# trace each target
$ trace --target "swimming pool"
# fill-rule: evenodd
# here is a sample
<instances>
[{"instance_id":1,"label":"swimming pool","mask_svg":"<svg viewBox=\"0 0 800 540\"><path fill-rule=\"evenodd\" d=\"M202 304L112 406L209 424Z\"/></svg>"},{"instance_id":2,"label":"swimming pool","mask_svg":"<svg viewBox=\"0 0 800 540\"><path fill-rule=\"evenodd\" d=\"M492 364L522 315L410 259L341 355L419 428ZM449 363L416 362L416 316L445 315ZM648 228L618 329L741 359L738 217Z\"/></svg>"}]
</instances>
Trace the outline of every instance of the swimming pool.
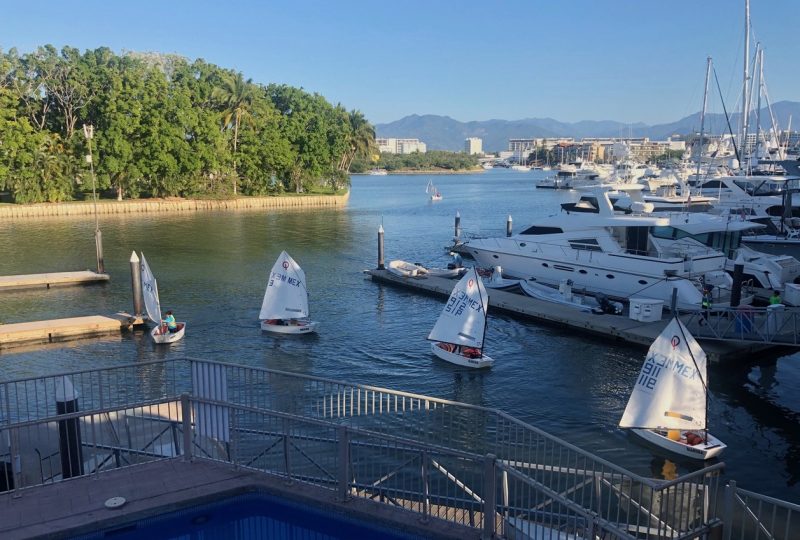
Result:
<instances>
[{"instance_id":1,"label":"swimming pool","mask_svg":"<svg viewBox=\"0 0 800 540\"><path fill-rule=\"evenodd\" d=\"M250 493L145 519L84 535L74 536L69 540L97 540L102 539L125 540L161 540L196 539L211 540L224 539L247 540L276 539L308 540L353 539L421 540L423 537L371 523L360 521L340 513L309 507L264 493Z\"/></svg>"}]
</instances>

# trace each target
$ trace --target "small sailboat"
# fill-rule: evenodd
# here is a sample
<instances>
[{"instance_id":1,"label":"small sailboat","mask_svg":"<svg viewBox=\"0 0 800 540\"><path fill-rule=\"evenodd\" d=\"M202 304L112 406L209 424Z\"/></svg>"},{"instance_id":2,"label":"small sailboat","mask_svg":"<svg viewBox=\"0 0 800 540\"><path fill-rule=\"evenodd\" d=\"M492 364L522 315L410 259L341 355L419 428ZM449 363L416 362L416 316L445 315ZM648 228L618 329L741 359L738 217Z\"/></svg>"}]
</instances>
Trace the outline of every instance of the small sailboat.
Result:
<instances>
[{"instance_id":1,"label":"small sailboat","mask_svg":"<svg viewBox=\"0 0 800 540\"><path fill-rule=\"evenodd\" d=\"M442 196L438 189L434 185L430 179L426 187L426 193L430 195L430 201L438 201L442 200Z\"/></svg>"},{"instance_id":2,"label":"small sailboat","mask_svg":"<svg viewBox=\"0 0 800 540\"><path fill-rule=\"evenodd\" d=\"M302 334L314 332L319 323L309 320L308 296L305 273L286 251L282 251L271 270L260 313L261 325L261 330L283 334Z\"/></svg>"},{"instance_id":3,"label":"small sailboat","mask_svg":"<svg viewBox=\"0 0 800 540\"><path fill-rule=\"evenodd\" d=\"M178 341L184 337L186 322L176 322L178 330L175 332L170 332L166 324L162 324L160 301L158 291L157 282L149 266L143 253L142 253L140 266L142 286L142 291L148 318L157 325L151 331L151 335L154 341L159 344L169 344Z\"/></svg>"},{"instance_id":4,"label":"small sailboat","mask_svg":"<svg viewBox=\"0 0 800 540\"><path fill-rule=\"evenodd\" d=\"M631 428L637 435L662 448L689 458L704 460L719 456L727 446L707 432L707 358L701 347L678 318L674 318L652 343L619 425L624 428Z\"/></svg>"},{"instance_id":5,"label":"small sailboat","mask_svg":"<svg viewBox=\"0 0 800 540\"><path fill-rule=\"evenodd\" d=\"M495 361L483 353L487 317L488 297L482 281L475 268L471 268L459 281L454 288L442 312L427 339L433 341L431 348L432 353L441 359L463 367L478 368L491 367Z\"/></svg>"}]
</instances>

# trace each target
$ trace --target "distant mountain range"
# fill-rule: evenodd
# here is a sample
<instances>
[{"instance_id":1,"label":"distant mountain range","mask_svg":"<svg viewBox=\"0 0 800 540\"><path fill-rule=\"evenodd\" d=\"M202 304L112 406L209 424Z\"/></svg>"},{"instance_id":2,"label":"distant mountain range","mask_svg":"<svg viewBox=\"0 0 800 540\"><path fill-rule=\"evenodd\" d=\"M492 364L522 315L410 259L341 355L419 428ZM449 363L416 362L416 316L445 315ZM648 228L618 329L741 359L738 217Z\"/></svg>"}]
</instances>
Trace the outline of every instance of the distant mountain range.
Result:
<instances>
[{"instance_id":1,"label":"distant mountain range","mask_svg":"<svg viewBox=\"0 0 800 540\"><path fill-rule=\"evenodd\" d=\"M429 150L463 151L465 138L478 137L482 139L484 151L493 152L507 149L509 138L560 137L572 137L578 139L586 137L648 137L652 140L663 140L672 135L684 135L698 132L700 128L700 112L674 122L650 126L643 123L628 124L614 121L584 121L572 123L561 122L551 118L537 118L518 120L496 120L461 122L445 116L431 115L411 115L390 123L376 125L376 132L379 137L417 138L426 143ZM791 115L800 126L800 102L782 101L771 106L778 125L785 130ZM728 130L724 114L706 114L706 128L707 133L721 134ZM762 126L769 126L769 110L763 109L761 113ZM732 114L731 121L735 134L739 121L739 114Z\"/></svg>"}]
</instances>

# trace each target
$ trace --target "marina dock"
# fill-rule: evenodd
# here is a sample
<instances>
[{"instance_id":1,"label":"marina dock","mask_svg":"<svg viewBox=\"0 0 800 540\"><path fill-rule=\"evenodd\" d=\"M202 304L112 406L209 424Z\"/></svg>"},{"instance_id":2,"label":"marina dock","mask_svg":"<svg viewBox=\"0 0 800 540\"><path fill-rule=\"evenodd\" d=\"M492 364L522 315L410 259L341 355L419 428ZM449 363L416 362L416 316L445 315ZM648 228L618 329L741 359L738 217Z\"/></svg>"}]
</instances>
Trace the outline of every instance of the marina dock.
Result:
<instances>
[{"instance_id":1,"label":"marina dock","mask_svg":"<svg viewBox=\"0 0 800 540\"><path fill-rule=\"evenodd\" d=\"M120 314L112 317L98 315L8 324L0 324L0 351L5 351L9 349L36 344L56 343L86 338L103 336L115 334L119 335L121 330L136 323L124 314Z\"/></svg>"},{"instance_id":2,"label":"marina dock","mask_svg":"<svg viewBox=\"0 0 800 540\"><path fill-rule=\"evenodd\" d=\"M540 300L519 294L494 289L489 292L489 305L494 312L500 311L515 316L568 329L574 329L584 333L648 348L669 322L667 318L653 322L643 322L631 319L627 315L597 314L578 310L574 308ZM410 278L397 276L385 270L374 269L366 271L373 281L402 287L439 296L449 297L455 282L449 279L431 276L415 277ZM696 335L707 355L714 363L748 356L755 352L762 352L775 347L759 343L753 343L712 340L703 340L701 336Z\"/></svg>"},{"instance_id":3,"label":"marina dock","mask_svg":"<svg viewBox=\"0 0 800 540\"><path fill-rule=\"evenodd\" d=\"M85 270L86 271L59 272L35 274L0 276L0 292L14 290L34 288L48 288L59 286L72 286L106 282L110 280L110 276L108 274Z\"/></svg>"}]
</instances>

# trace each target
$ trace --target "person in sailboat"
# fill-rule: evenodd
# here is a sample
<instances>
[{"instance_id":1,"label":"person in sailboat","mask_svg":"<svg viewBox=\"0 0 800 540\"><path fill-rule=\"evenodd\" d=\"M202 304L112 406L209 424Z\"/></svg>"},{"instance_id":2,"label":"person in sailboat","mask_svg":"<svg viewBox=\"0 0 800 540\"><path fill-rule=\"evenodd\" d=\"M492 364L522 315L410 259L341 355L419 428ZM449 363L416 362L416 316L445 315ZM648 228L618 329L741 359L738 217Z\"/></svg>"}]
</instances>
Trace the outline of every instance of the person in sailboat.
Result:
<instances>
[{"instance_id":1,"label":"person in sailboat","mask_svg":"<svg viewBox=\"0 0 800 540\"><path fill-rule=\"evenodd\" d=\"M174 333L178 331L178 327L174 316L172 311L168 310L165 317L162 321L162 323L170 333Z\"/></svg>"}]
</instances>

